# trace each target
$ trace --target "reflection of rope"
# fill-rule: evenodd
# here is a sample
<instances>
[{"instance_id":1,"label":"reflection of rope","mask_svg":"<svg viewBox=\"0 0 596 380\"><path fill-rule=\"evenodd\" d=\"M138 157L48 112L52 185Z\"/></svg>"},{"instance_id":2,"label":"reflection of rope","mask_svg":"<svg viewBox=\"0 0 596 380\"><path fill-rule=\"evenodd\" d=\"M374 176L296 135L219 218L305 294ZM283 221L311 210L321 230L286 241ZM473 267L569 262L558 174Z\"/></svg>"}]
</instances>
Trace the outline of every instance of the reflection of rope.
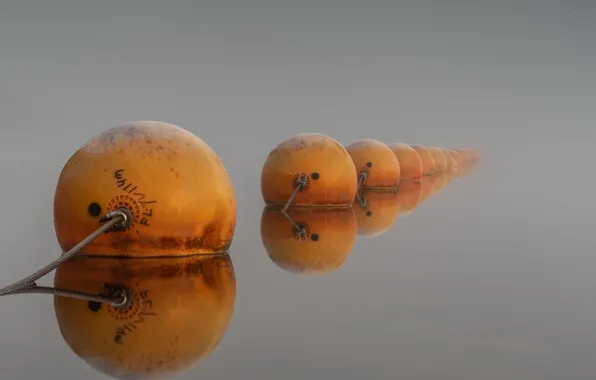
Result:
<instances>
[{"instance_id":1,"label":"reflection of rope","mask_svg":"<svg viewBox=\"0 0 596 380\"><path fill-rule=\"evenodd\" d=\"M122 291L118 294L111 296L105 296L88 294L80 292L56 288L37 286L36 281L75 256L86 246L103 234L115 230L121 230L127 228L132 221L132 215L126 208L121 208L117 210L109 212L107 215L100 219L100 223L106 222L67 252L63 254L57 259L40 270L25 278L12 284L0 289L0 296L29 293L52 294L57 296L61 296L105 303L118 307L126 304L128 300L126 292Z\"/></svg>"},{"instance_id":2,"label":"reflection of rope","mask_svg":"<svg viewBox=\"0 0 596 380\"><path fill-rule=\"evenodd\" d=\"M356 196L356 197L358 201L360 207L364 209L367 205L367 200L365 196L361 196L359 191L358 193L357 191Z\"/></svg>"}]
</instances>

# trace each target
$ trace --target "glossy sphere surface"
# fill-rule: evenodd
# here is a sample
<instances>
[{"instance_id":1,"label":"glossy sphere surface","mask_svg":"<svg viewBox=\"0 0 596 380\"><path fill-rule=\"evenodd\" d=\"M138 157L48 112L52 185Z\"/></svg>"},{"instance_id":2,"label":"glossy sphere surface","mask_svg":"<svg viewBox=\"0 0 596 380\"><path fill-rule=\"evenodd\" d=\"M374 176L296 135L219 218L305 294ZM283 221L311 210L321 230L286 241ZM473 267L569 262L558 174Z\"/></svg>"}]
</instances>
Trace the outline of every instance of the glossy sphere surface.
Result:
<instances>
[{"instance_id":1,"label":"glossy sphere surface","mask_svg":"<svg viewBox=\"0 0 596 380\"><path fill-rule=\"evenodd\" d=\"M188 258L145 258L125 259L90 257L77 257L57 268L54 283L56 287L77 290L93 294L107 293L110 284L128 287L133 296L130 305L124 309L118 309L104 304L63 297L54 297L54 309L63 339L72 351L94 369L108 376L118 379L159 379L168 378L188 371L217 347L227 329L233 313L236 294L236 283L233 266L228 254L214 256L198 255Z\"/></svg>"},{"instance_id":2,"label":"glossy sphere surface","mask_svg":"<svg viewBox=\"0 0 596 380\"><path fill-rule=\"evenodd\" d=\"M397 192L387 191L364 191L359 193L354 202L353 207L356 216L358 228L358 235L370 237L378 236L388 231L394 224L400 212L400 196Z\"/></svg>"},{"instance_id":3,"label":"glossy sphere surface","mask_svg":"<svg viewBox=\"0 0 596 380\"><path fill-rule=\"evenodd\" d=\"M346 149L350 155L358 172L357 182L360 178L361 173L366 173L366 180L361 187L361 189L381 188L396 188L400 179L400 164L396 156L389 147L385 144L376 140L367 139L357 141L346 147Z\"/></svg>"},{"instance_id":4,"label":"glossy sphere surface","mask_svg":"<svg viewBox=\"0 0 596 380\"><path fill-rule=\"evenodd\" d=\"M88 255L149 257L221 252L227 251L232 242L236 223L236 201L232 184L224 166L214 151L203 141L191 133L172 124L150 121L135 122L110 129L96 136L74 153L62 169L55 192L54 203L54 221L57 238L63 251L69 250L99 226L98 219L109 211L125 205L133 214L133 224L128 231L108 233L100 237L83 249L82 253Z\"/></svg>"},{"instance_id":5,"label":"glossy sphere surface","mask_svg":"<svg viewBox=\"0 0 596 380\"><path fill-rule=\"evenodd\" d=\"M320 274L334 271L343 264L351 252L355 243L357 235L357 225L355 211L351 208L331 208L327 209L303 208L297 208L289 210L289 214L297 224L305 226L307 233L304 239L297 237L295 228L289 219L285 217L281 211L269 208L263 210L261 221L261 236L263 244L270 259L279 267L289 272L303 274Z\"/></svg>"},{"instance_id":6,"label":"glossy sphere surface","mask_svg":"<svg viewBox=\"0 0 596 380\"><path fill-rule=\"evenodd\" d=\"M357 175L356 169L352 159L344 147L335 140L325 135L313 133L306 133L292 136L281 143L270 152L263 166L261 176L261 184L262 196L267 206L275 207L283 207L296 189L296 177L301 174L308 176L306 189L299 191L290 206L310 206L347 207L351 205L356 193L357 185L356 179Z\"/></svg>"},{"instance_id":7,"label":"glossy sphere surface","mask_svg":"<svg viewBox=\"0 0 596 380\"><path fill-rule=\"evenodd\" d=\"M436 164L432 154L428 148L420 145L412 145L412 148L418 153L422 160L423 166L423 175L428 176L434 174L436 170Z\"/></svg>"},{"instance_id":8,"label":"glossy sphere surface","mask_svg":"<svg viewBox=\"0 0 596 380\"><path fill-rule=\"evenodd\" d=\"M401 180L411 181L414 180L419 180L423 173L423 164L422 159L415 149L408 145L403 143L392 143L387 145L397 158L400 165L401 176Z\"/></svg>"}]
</instances>

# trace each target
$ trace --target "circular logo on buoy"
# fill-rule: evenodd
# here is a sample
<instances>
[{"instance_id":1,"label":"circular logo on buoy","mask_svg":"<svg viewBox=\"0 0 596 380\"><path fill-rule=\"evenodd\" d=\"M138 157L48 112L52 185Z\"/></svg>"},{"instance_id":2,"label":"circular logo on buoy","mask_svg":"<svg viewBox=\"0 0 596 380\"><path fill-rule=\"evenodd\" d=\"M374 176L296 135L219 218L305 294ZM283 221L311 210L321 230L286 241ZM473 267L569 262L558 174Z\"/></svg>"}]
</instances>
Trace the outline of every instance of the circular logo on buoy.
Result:
<instances>
[{"instance_id":1,"label":"circular logo on buoy","mask_svg":"<svg viewBox=\"0 0 596 380\"><path fill-rule=\"evenodd\" d=\"M119 195L111 199L106 207L108 212L117 210L118 208L125 207L131 212L132 216L132 222L127 229L129 229L138 222L141 216L141 208L138 202L133 198L127 195Z\"/></svg>"}]
</instances>

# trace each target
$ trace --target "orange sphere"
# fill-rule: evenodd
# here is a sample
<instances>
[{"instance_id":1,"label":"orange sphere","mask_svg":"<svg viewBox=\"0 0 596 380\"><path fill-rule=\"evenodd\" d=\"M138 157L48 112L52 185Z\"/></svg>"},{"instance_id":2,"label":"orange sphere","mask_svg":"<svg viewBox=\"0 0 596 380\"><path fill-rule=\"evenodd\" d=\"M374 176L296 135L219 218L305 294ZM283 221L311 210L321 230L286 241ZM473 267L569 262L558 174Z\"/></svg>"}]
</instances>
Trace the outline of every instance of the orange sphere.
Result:
<instances>
[{"instance_id":1,"label":"orange sphere","mask_svg":"<svg viewBox=\"0 0 596 380\"><path fill-rule=\"evenodd\" d=\"M362 173L366 174L365 181L361 184L361 189L381 189L396 188L400 179L400 164L397 158L389 147L385 144L376 140L369 139L365 139L354 142L346 148L353 161L358 173L357 182L360 181L360 177Z\"/></svg>"},{"instance_id":2,"label":"orange sphere","mask_svg":"<svg viewBox=\"0 0 596 380\"><path fill-rule=\"evenodd\" d=\"M448 161L447 158L441 149L437 147L427 147L430 152L435 162L435 172L443 172L447 170Z\"/></svg>"},{"instance_id":3,"label":"orange sphere","mask_svg":"<svg viewBox=\"0 0 596 380\"><path fill-rule=\"evenodd\" d=\"M359 193L354 202L353 207L356 217L358 229L358 235L370 237L378 236L389 230L394 224L400 212L400 197L399 193L392 191L363 191Z\"/></svg>"},{"instance_id":4,"label":"orange sphere","mask_svg":"<svg viewBox=\"0 0 596 380\"><path fill-rule=\"evenodd\" d=\"M304 227L305 234L301 236L294 225L281 211L265 207L261 219L261 236L263 244L270 259L279 267L289 272L303 274L319 274L334 271L344 263L352 250L357 236L357 223L353 208L299 208L291 209L288 213L297 224Z\"/></svg>"},{"instance_id":5,"label":"orange sphere","mask_svg":"<svg viewBox=\"0 0 596 380\"><path fill-rule=\"evenodd\" d=\"M406 216L411 214L419 205L421 201L422 197L422 186L420 181L403 182L402 180L399 185L398 190L400 201L399 217L402 218Z\"/></svg>"},{"instance_id":6,"label":"orange sphere","mask_svg":"<svg viewBox=\"0 0 596 380\"><path fill-rule=\"evenodd\" d=\"M454 173L457 171L458 165L457 161L455 157L450 151L446 149L442 149L443 153L445 156L447 160L447 164L446 171L449 173Z\"/></svg>"},{"instance_id":7,"label":"orange sphere","mask_svg":"<svg viewBox=\"0 0 596 380\"><path fill-rule=\"evenodd\" d=\"M418 153L422 160L423 166L423 175L426 176L433 175L436 170L436 164L432 154L429 149L423 146L419 145L412 145L412 148Z\"/></svg>"},{"instance_id":8,"label":"orange sphere","mask_svg":"<svg viewBox=\"0 0 596 380\"><path fill-rule=\"evenodd\" d=\"M207 253L226 252L231 244L236 226L236 201L231 181L224 166L214 151L203 141L191 133L175 125L152 121L139 121L110 129L96 136L74 153L62 169L55 192L54 203L54 221L57 238L63 251L69 250L98 228L98 219L109 211L125 206L131 211L133 223L127 231L112 232L101 236L83 249L81 253L86 255L109 256L159 257Z\"/></svg>"},{"instance_id":9,"label":"orange sphere","mask_svg":"<svg viewBox=\"0 0 596 380\"><path fill-rule=\"evenodd\" d=\"M103 304L58 296L54 296L54 309L62 337L72 351L94 369L108 376L119 379L157 379L168 378L188 371L217 347L226 331L233 314L236 294L236 283L233 266L229 254L211 256L200 255L184 258L145 258L125 259L78 256L66 262L57 269L54 281L56 287L76 290L93 294L108 294L111 286L115 285L127 287L132 296L130 304L122 309Z\"/></svg>"},{"instance_id":10,"label":"orange sphere","mask_svg":"<svg viewBox=\"0 0 596 380\"><path fill-rule=\"evenodd\" d=\"M356 180L357 172L352 159L344 147L335 140L325 135L313 133L306 133L292 136L281 143L269 153L262 169L261 178L262 197L267 205L273 207L283 207L293 194L297 186L297 179L301 176L306 176L306 187L297 193L290 206L307 206L350 207L356 194L357 184Z\"/></svg>"},{"instance_id":11,"label":"orange sphere","mask_svg":"<svg viewBox=\"0 0 596 380\"><path fill-rule=\"evenodd\" d=\"M419 180L423 173L423 163L420 156L415 149L404 143L392 143L387 145L397 158L400 165L401 175L401 181L405 180L410 181L415 180Z\"/></svg>"}]
</instances>

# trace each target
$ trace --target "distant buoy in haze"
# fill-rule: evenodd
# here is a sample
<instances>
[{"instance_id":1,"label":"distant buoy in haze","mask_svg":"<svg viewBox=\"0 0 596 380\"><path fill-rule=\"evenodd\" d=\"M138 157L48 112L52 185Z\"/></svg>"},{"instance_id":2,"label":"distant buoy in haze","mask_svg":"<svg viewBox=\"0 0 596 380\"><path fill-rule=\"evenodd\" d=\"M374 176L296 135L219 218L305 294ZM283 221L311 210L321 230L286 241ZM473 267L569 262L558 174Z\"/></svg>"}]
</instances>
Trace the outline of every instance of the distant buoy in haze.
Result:
<instances>
[{"instance_id":1,"label":"distant buoy in haze","mask_svg":"<svg viewBox=\"0 0 596 380\"><path fill-rule=\"evenodd\" d=\"M98 219L108 212L123 207L129 211L133 221L128 229L101 236L80 251L85 255L131 257L179 256L192 254L224 252L231 246L236 224L236 200L232 184L224 166L214 151L202 140L191 133L175 125L153 121L139 121L112 128L94 137L72 155L61 171L55 192L54 203L54 224L58 241L63 251L68 251L98 227Z\"/></svg>"},{"instance_id":2,"label":"distant buoy in haze","mask_svg":"<svg viewBox=\"0 0 596 380\"><path fill-rule=\"evenodd\" d=\"M290 199L290 206L329 207L350 207L356 194L357 182L357 171L351 157L342 145L330 137L315 133L305 133L293 136L285 140L270 152L263 166L261 176L261 184L262 196L267 206L274 207L284 207Z\"/></svg>"},{"instance_id":3,"label":"distant buoy in haze","mask_svg":"<svg viewBox=\"0 0 596 380\"><path fill-rule=\"evenodd\" d=\"M458 163L454 155L447 149L442 149L443 152L447 160L447 166L446 171L449 173L456 173L456 172L458 168Z\"/></svg>"},{"instance_id":4,"label":"distant buoy in haze","mask_svg":"<svg viewBox=\"0 0 596 380\"><path fill-rule=\"evenodd\" d=\"M184 258L141 258L129 259L83 256L76 257L66 262L57 269L54 281L56 288L77 289L85 292L110 294L113 285L126 288L130 294L129 303L121 309L91 301L55 296L54 301L55 313L62 337L70 349L90 366L104 375L118 379L142 379L169 378L187 372L216 348L227 330L233 313L236 295L236 279L229 254L215 255L200 255Z\"/></svg>"},{"instance_id":5,"label":"distant buoy in haze","mask_svg":"<svg viewBox=\"0 0 596 380\"><path fill-rule=\"evenodd\" d=\"M378 236L388 231L394 224L400 212L400 193L391 191L363 191L358 193L353 205L353 207L356 217L359 236L372 237Z\"/></svg>"},{"instance_id":6,"label":"distant buoy in haze","mask_svg":"<svg viewBox=\"0 0 596 380\"><path fill-rule=\"evenodd\" d=\"M392 143L387 145L397 158L400 165L401 181L415 181L419 180L423 173L423 163L420 156L415 149L404 143Z\"/></svg>"},{"instance_id":7,"label":"distant buoy in haze","mask_svg":"<svg viewBox=\"0 0 596 380\"><path fill-rule=\"evenodd\" d=\"M357 236L357 223L353 208L312 208L302 207L289 210L290 220L281 211L265 207L261 219L261 238L266 251L270 259L279 267L289 272L308 275L328 273L336 270L345 262L352 250Z\"/></svg>"},{"instance_id":8,"label":"distant buoy in haze","mask_svg":"<svg viewBox=\"0 0 596 380\"><path fill-rule=\"evenodd\" d=\"M423 165L423 176L429 176L435 173L436 169L436 164L434 159L429 149L421 145L410 145L419 155L422 161Z\"/></svg>"},{"instance_id":9,"label":"distant buoy in haze","mask_svg":"<svg viewBox=\"0 0 596 380\"><path fill-rule=\"evenodd\" d=\"M390 148L385 144L379 141L371 139L365 139L354 142L346 148L352 159L356 168L358 176L357 181L361 181L360 189L395 189L398 185L400 178L400 164L397 158Z\"/></svg>"},{"instance_id":10,"label":"distant buoy in haze","mask_svg":"<svg viewBox=\"0 0 596 380\"><path fill-rule=\"evenodd\" d=\"M437 147L427 147L427 148L431 154L435 163L435 173L440 172L445 172L447 169L447 158L441 149Z\"/></svg>"}]
</instances>

